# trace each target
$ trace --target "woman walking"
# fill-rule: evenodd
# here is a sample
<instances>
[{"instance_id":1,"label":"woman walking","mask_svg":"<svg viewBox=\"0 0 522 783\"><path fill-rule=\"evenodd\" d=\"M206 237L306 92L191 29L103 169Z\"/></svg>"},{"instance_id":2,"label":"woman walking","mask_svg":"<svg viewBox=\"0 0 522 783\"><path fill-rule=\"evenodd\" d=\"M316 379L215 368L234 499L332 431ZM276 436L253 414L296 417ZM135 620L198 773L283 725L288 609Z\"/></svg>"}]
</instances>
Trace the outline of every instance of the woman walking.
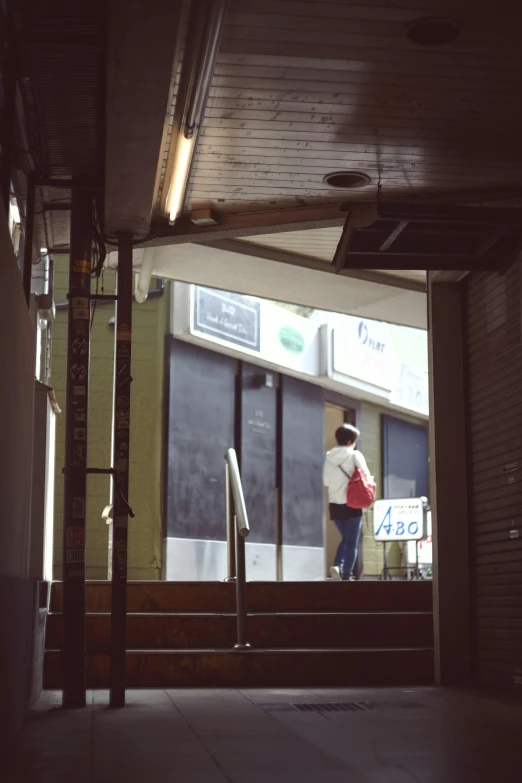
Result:
<instances>
[{"instance_id":1,"label":"woman walking","mask_svg":"<svg viewBox=\"0 0 522 783\"><path fill-rule=\"evenodd\" d=\"M347 505L347 493L348 483L357 467L366 477L371 478L366 461L363 455L356 447L360 433L358 429L351 425L346 424L336 429L335 436L338 446L327 452L323 472L323 485L328 488L330 518L336 526L342 538L337 551L334 563L330 569L330 574L333 579L340 580L354 580L353 571L357 556L358 543L362 525L362 508L352 508Z\"/></svg>"}]
</instances>

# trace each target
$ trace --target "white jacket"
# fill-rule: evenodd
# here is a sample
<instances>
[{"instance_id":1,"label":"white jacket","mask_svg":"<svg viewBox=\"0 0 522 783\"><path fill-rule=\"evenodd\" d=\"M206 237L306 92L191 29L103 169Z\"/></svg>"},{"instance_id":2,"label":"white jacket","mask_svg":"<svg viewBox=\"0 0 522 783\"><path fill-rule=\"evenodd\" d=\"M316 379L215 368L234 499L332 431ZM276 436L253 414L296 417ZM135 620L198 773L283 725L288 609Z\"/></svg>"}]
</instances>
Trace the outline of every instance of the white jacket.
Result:
<instances>
[{"instance_id":1,"label":"white jacket","mask_svg":"<svg viewBox=\"0 0 522 783\"><path fill-rule=\"evenodd\" d=\"M327 452L323 472L323 485L328 488L329 503L340 504L346 505L348 481L355 469L357 467L369 477L370 473L365 458L361 452L347 446L338 446Z\"/></svg>"}]
</instances>

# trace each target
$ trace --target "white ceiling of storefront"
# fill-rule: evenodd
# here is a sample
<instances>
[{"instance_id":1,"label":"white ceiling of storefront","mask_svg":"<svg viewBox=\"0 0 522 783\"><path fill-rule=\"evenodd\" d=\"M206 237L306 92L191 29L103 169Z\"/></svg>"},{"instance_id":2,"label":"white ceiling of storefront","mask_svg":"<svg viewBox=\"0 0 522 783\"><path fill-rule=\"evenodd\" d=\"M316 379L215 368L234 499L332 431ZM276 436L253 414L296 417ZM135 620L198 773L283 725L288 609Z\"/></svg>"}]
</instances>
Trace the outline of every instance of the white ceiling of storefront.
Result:
<instances>
[{"instance_id":1,"label":"white ceiling of storefront","mask_svg":"<svg viewBox=\"0 0 522 783\"><path fill-rule=\"evenodd\" d=\"M135 268L139 269L143 260L143 254L148 253L147 261L152 263L153 273L156 277L203 285L223 290L313 307L319 309L360 316L425 329L427 325L426 306L426 295L423 291L409 290L376 282L323 272L291 264L279 262L195 243L180 244L135 251ZM117 261L112 257L108 263Z\"/></svg>"}]
</instances>

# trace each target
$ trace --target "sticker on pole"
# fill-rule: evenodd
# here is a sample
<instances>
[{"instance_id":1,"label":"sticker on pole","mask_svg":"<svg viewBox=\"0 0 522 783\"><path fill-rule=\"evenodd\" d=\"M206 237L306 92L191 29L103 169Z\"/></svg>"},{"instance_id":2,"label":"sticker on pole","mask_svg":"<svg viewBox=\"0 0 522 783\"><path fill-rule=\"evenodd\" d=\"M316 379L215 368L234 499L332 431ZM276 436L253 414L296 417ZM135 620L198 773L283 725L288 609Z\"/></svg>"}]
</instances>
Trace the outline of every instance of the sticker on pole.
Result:
<instances>
[{"instance_id":1,"label":"sticker on pole","mask_svg":"<svg viewBox=\"0 0 522 783\"><path fill-rule=\"evenodd\" d=\"M409 498L407 499L387 499L375 501L373 508L374 539L378 541L398 541L421 540L425 537L423 500L419 498Z\"/></svg>"},{"instance_id":2,"label":"sticker on pole","mask_svg":"<svg viewBox=\"0 0 522 783\"><path fill-rule=\"evenodd\" d=\"M79 259L74 261L73 266L73 272L81 274L90 274L91 269L91 265L90 261L86 260Z\"/></svg>"},{"instance_id":3,"label":"sticker on pole","mask_svg":"<svg viewBox=\"0 0 522 783\"><path fill-rule=\"evenodd\" d=\"M129 325L125 324L120 324L117 329L117 340L123 342L130 342L132 338L132 331Z\"/></svg>"},{"instance_id":4,"label":"sticker on pole","mask_svg":"<svg viewBox=\"0 0 522 783\"><path fill-rule=\"evenodd\" d=\"M85 547L85 531L83 527L74 526L65 528L66 547L68 549L79 549Z\"/></svg>"}]
</instances>

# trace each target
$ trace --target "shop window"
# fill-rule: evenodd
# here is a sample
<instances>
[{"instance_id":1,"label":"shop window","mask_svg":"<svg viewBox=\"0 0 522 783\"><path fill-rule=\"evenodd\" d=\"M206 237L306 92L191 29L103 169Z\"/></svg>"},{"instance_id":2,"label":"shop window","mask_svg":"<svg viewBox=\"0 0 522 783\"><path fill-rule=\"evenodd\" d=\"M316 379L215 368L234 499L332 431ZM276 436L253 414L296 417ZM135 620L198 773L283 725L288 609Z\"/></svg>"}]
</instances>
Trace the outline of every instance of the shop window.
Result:
<instances>
[{"instance_id":1,"label":"shop window","mask_svg":"<svg viewBox=\"0 0 522 783\"><path fill-rule=\"evenodd\" d=\"M429 468L428 445L428 431L427 427L410 423L390 416L382 415L383 452L383 481L384 497L389 498L422 497L429 497Z\"/></svg>"}]
</instances>

